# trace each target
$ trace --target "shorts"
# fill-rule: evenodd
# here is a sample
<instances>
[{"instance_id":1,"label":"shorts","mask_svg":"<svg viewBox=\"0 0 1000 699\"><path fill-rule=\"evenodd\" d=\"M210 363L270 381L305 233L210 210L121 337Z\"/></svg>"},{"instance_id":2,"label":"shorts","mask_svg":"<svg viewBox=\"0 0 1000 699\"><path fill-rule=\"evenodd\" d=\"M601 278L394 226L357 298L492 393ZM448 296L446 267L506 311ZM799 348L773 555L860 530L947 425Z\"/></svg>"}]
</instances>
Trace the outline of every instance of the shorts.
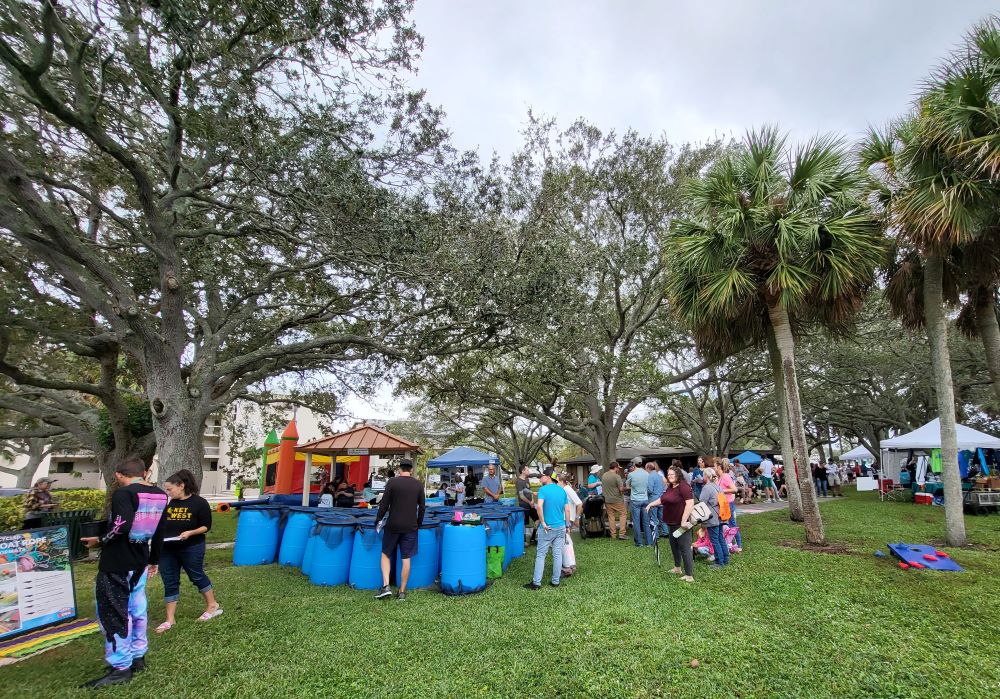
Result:
<instances>
[{"instance_id":1,"label":"shorts","mask_svg":"<svg viewBox=\"0 0 1000 699\"><path fill-rule=\"evenodd\" d=\"M769 477L761 476L760 480L761 482L760 488L774 488L775 486L773 479Z\"/></svg>"},{"instance_id":2,"label":"shorts","mask_svg":"<svg viewBox=\"0 0 1000 699\"><path fill-rule=\"evenodd\" d=\"M383 531L382 553L391 558L393 556L398 545L401 559L408 559L417 554L418 546L418 533L416 529L408 532L393 532Z\"/></svg>"},{"instance_id":3,"label":"shorts","mask_svg":"<svg viewBox=\"0 0 1000 699\"><path fill-rule=\"evenodd\" d=\"M827 478L829 486L837 486L842 485L843 481L839 474L828 474Z\"/></svg>"}]
</instances>

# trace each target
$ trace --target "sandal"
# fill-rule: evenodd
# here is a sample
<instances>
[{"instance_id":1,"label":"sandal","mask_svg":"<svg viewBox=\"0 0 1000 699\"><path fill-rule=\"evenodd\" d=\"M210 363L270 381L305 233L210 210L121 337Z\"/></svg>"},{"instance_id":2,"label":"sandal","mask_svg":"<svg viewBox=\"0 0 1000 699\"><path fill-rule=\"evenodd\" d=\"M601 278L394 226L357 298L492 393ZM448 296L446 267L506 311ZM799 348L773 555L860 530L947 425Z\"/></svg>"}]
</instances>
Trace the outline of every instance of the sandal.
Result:
<instances>
[{"instance_id":1,"label":"sandal","mask_svg":"<svg viewBox=\"0 0 1000 699\"><path fill-rule=\"evenodd\" d=\"M155 630L156 634L161 634L171 629L174 624L170 622L165 621L157 626Z\"/></svg>"},{"instance_id":2,"label":"sandal","mask_svg":"<svg viewBox=\"0 0 1000 699\"><path fill-rule=\"evenodd\" d=\"M223 614L223 610L221 607L217 607L217 608L211 611L207 611L202 614L198 619L198 621L207 621L212 619Z\"/></svg>"},{"instance_id":3,"label":"sandal","mask_svg":"<svg viewBox=\"0 0 1000 699\"><path fill-rule=\"evenodd\" d=\"M691 576L687 576L685 575L680 578L681 581L688 583L694 582L694 578Z\"/></svg>"}]
</instances>

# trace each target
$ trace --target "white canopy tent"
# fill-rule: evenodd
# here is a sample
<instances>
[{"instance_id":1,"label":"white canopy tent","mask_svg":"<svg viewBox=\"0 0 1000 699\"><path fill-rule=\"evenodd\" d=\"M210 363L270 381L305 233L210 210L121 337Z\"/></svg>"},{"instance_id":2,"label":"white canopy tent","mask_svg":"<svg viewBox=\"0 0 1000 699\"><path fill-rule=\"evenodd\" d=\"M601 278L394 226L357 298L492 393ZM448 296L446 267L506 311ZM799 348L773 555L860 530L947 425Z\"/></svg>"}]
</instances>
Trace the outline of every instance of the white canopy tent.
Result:
<instances>
[{"instance_id":1,"label":"white canopy tent","mask_svg":"<svg viewBox=\"0 0 1000 699\"><path fill-rule=\"evenodd\" d=\"M840 455L839 459L842 461L869 461L874 460L874 456L867 448L862 445Z\"/></svg>"},{"instance_id":2,"label":"white canopy tent","mask_svg":"<svg viewBox=\"0 0 1000 699\"><path fill-rule=\"evenodd\" d=\"M881 441L880 446L882 453L882 466L884 476L898 482L902 459L905 459L905 453L911 450L929 453L933 449L941 449L940 419L937 418L911 432ZM974 450L978 448L1000 449L1000 439L963 425L956 424L957 450ZM894 454L897 458L890 458L889 454ZM900 459L900 452L904 453Z\"/></svg>"}]
</instances>

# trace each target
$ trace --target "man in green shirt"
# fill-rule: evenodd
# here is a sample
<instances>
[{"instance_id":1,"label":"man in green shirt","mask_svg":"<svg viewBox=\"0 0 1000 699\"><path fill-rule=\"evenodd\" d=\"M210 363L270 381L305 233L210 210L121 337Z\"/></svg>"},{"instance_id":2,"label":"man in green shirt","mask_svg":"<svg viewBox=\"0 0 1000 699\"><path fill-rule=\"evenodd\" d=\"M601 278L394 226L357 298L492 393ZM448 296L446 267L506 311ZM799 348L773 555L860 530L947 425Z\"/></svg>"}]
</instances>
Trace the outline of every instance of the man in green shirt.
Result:
<instances>
[{"instance_id":1,"label":"man in green shirt","mask_svg":"<svg viewBox=\"0 0 1000 699\"><path fill-rule=\"evenodd\" d=\"M615 461L610 464L608 469L601 478L610 535L624 541L627 537L626 518L623 489L624 485L621 475L621 466ZM618 521L614 522L616 517Z\"/></svg>"}]
</instances>

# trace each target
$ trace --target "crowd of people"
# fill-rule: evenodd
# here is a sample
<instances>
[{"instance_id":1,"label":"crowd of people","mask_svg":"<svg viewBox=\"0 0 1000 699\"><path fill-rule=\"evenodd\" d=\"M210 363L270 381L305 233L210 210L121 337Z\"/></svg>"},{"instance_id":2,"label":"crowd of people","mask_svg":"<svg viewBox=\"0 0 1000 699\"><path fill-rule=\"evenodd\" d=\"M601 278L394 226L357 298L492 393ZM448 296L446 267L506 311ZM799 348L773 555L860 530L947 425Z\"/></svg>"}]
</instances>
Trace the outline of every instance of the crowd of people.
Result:
<instances>
[{"instance_id":1,"label":"crowd of people","mask_svg":"<svg viewBox=\"0 0 1000 699\"><path fill-rule=\"evenodd\" d=\"M558 586L562 578L576 571L571 532L581 526L581 514L596 503L607 535L616 540L628 541L630 527L633 545L641 548L653 545L654 537L668 539L674 565L671 570L687 583L694 580L693 562L697 554L705 555L713 566L724 567L730 563L730 554L743 551L742 534L737 522L737 504L751 501L755 480L745 465L736 460L703 456L694 468L686 469L676 458L665 472L656 461L643 462L637 457L625 468L615 460L606 470L596 465L592 467L585 483L576 488L569 473L554 474L554 469L547 469L541 476L541 488L533 494L527 466L520 469L515 487L517 499L524 512L526 533L530 533L529 546L537 543L533 579L524 586L535 591L541 587L546 562L550 552L552 559L551 585ZM757 480L774 501L779 497L771 473L765 468L757 473L769 473ZM695 517L696 503L701 503L700 517Z\"/></svg>"}]
</instances>

